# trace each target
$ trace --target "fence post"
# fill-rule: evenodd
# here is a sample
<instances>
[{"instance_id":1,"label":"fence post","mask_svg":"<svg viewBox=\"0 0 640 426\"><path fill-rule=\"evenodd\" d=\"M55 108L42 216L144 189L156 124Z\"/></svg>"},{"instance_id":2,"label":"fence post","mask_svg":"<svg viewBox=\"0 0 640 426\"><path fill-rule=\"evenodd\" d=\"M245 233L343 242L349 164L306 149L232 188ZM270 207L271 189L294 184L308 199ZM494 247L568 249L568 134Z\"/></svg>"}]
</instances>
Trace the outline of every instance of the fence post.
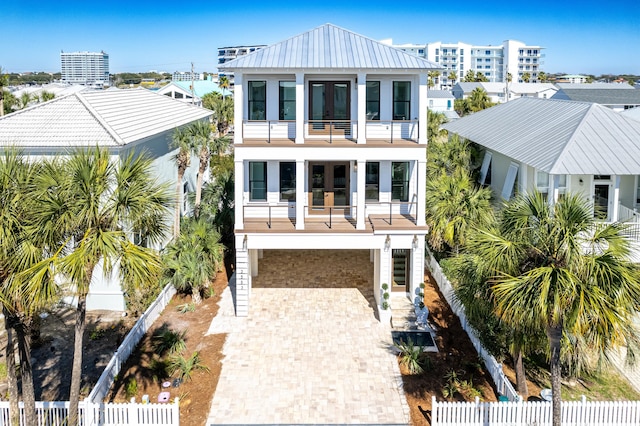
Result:
<instances>
[{"instance_id":1,"label":"fence post","mask_svg":"<svg viewBox=\"0 0 640 426\"><path fill-rule=\"evenodd\" d=\"M97 424L96 415L96 411L94 408L94 404L87 397L84 401L84 412L85 426L93 426ZM83 417L79 413L79 418ZM80 403L79 411L82 406Z\"/></svg>"},{"instance_id":2,"label":"fence post","mask_svg":"<svg viewBox=\"0 0 640 426\"><path fill-rule=\"evenodd\" d=\"M436 397L432 394L432 414L431 425L433 426L437 426L438 424L438 414Z\"/></svg>"}]
</instances>

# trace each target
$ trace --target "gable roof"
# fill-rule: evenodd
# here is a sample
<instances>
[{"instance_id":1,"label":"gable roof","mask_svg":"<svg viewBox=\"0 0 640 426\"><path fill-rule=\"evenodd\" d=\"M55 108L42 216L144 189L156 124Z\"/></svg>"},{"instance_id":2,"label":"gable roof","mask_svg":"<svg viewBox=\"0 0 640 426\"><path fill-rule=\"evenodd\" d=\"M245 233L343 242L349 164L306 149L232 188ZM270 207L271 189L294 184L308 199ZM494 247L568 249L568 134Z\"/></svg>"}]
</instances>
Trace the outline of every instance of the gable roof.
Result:
<instances>
[{"instance_id":1,"label":"gable roof","mask_svg":"<svg viewBox=\"0 0 640 426\"><path fill-rule=\"evenodd\" d=\"M140 88L121 90L85 90L0 117L0 146L43 147L60 148L78 146L92 146L97 145L111 147L122 146L163 132L199 119L210 116L212 112L206 109L193 106Z\"/></svg>"},{"instance_id":2,"label":"gable roof","mask_svg":"<svg viewBox=\"0 0 640 426\"><path fill-rule=\"evenodd\" d=\"M551 98L586 102L592 102L604 105L640 105L640 91L627 84L615 84L614 87L589 88L575 87L568 88L563 87ZM591 86L586 84L574 86Z\"/></svg>"},{"instance_id":3,"label":"gable roof","mask_svg":"<svg viewBox=\"0 0 640 426\"><path fill-rule=\"evenodd\" d=\"M515 160L551 174L604 174L633 175L640 174L640 123L598 104L535 98L520 98L473 114L442 126L450 132L456 133L492 151L500 153Z\"/></svg>"},{"instance_id":4,"label":"gable roof","mask_svg":"<svg viewBox=\"0 0 640 426\"><path fill-rule=\"evenodd\" d=\"M549 90L557 91L557 89L552 83L523 83L513 82L508 84L509 92L518 94L525 93L537 93ZM505 83L489 82L461 82L456 84L466 93L470 92L479 87L484 89L488 93L504 93L505 89Z\"/></svg>"},{"instance_id":5,"label":"gable roof","mask_svg":"<svg viewBox=\"0 0 640 426\"><path fill-rule=\"evenodd\" d=\"M446 99L455 99L451 92L446 90L428 90L428 98L433 99L437 98Z\"/></svg>"},{"instance_id":6,"label":"gable roof","mask_svg":"<svg viewBox=\"0 0 640 426\"><path fill-rule=\"evenodd\" d=\"M322 68L327 69L397 69L428 70L443 69L440 65L331 24L325 24L319 27L235 59L226 63L219 65L220 70L235 70L260 68L291 69Z\"/></svg>"},{"instance_id":7,"label":"gable roof","mask_svg":"<svg viewBox=\"0 0 640 426\"><path fill-rule=\"evenodd\" d=\"M197 80L193 81L193 91L196 97L200 98L209 93L213 92L222 94L224 92L224 96L231 96L231 91L221 89L216 83L209 79L206 80ZM184 94L191 94L191 81L173 81L159 89L157 93L163 93L172 87L179 88Z\"/></svg>"}]
</instances>

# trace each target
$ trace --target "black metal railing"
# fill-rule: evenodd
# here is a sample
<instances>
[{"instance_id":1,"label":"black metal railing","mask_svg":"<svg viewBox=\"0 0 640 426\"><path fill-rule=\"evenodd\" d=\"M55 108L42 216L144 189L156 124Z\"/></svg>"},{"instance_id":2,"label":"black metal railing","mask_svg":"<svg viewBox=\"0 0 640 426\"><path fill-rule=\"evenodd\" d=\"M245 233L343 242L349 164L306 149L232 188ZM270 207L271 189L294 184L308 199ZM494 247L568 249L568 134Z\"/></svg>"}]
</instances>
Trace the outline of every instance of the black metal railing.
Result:
<instances>
[{"instance_id":1,"label":"black metal railing","mask_svg":"<svg viewBox=\"0 0 640 426\"><path fill-rule=\"evenodd\" d=\"M355 210L356 206L348 205L342 206L306 206L309 216L307 217L311 217L314 215L321 217L325 216L328 211L328 222L326 222L329 229L332 229L333 223L333 218L338 216L339 211L339 217L345 218L353 218L353 213Z\"/></svg>"},{"instance_id":2,"label":"black metal railing","mask_svg":"<svg viewBox=\"0 0 640 426\"><path fill-rule=\"evenodd\" d=\"M276 125L279 131L274 138L279 139L295 139L295 121L287 120L243 120L243 136L248 139L260 139L266 137L267 143L271 143L272 139L272 131ZM267 125L266 136L264 131L260 125ZM291 135L290 126L294 126L293 135ZM285 133L282 133L281 127L285 129ZM254 130L250 128L254 126Z\"/></svg>"},{"instance_id":3,"label":"black metal railing","mask_svg":"<svg viewBox=\"0 0 640 426\"><path fill-rule=\"evenodd\" d=\"M393 218L394 206L398 206L397 211L399 215L405 214L403 211L402 206L406 205L411 207L405 210L407 214L411 214L412 208L413 205L417 205L416 201L405 202L399 201L390 201L392 202L387 202L367 203L366 205L367 209L370 206L378 206L388 204L389 208L388 224L391 225L393 224ZM414 212L414 220L417 224L417 216Z\"/></svg>"},{"instance_id":4,"label":"black metal railing","mask_svg":"<svg viewBox=\"0 0 640 426\"><path fill-rule=\"evenodd\" d=\"M352 140L357 138L356 132L353 131L354 125L358 121L348 120L308 120L306 123L308 127L308 135L323 135L329 137L329 143L333 143L334 138L338 136L342 136L340 139Z\"/></svg>"}]
</instances>

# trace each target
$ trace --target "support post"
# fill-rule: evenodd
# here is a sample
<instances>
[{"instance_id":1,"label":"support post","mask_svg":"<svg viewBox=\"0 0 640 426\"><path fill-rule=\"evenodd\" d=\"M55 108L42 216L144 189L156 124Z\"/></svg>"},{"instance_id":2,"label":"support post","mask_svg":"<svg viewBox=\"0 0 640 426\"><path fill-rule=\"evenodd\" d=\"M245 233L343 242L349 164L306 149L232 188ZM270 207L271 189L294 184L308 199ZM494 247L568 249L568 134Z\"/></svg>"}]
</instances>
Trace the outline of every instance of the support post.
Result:
<instances>
[{"instance_id":1,"label":"support post","mask_svg":"<svg viewBox=\"0 0 640 426\"><path fill-rule=\"evenodd\" d=\"M295 144L304 144L304 77L304 73L300 72L295 73L296 83L296 122Z\"/></svg>"},{"instance_id":2,"label":"support post","mask_svg":"<svg viewBox=\"0 0 640 426\"><path fill-rule=\"evenodd\" d=\"M365 230L365 198L366 190L365 186L366 174L366 161L358 161L354 164L357 164L356 183L357 187L356 198L357 196L356 225L356 230Z\"/></svg>"},{"instance_id":3,"label":"support post","mask_svg":"<svg viewBox=\"0 0 640 426\"><path fill-rule=\"evenodd\" d=\"M358 73L357 76L357 144L366 144L366 78L366 73Z\"/></svg>"}]
</instances>

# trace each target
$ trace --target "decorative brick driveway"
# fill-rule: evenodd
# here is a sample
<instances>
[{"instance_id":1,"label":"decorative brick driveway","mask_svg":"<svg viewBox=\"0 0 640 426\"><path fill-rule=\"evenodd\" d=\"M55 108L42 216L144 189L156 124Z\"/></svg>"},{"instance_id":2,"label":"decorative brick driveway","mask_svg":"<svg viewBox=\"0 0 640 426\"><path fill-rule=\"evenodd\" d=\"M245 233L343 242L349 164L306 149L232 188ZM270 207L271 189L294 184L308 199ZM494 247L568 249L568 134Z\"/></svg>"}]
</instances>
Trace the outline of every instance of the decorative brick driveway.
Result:
<instances>
[{"instance_id":1,"label":"decorative brick driveway","mask_svg":"<svg viewBox=\"0 0 640 426\"><path fill-rule=\"evenodd\" d=\"M376 320L372 292L373 268L368 251L336 250L299 251L266 251L259 265L259 276L254 279L248 318L234 318L231 294L227 289L223 295L220 312L211 325L210 333L229 332L223 351L225 356L220 379L212 403L208 424L409 424L409 416L396 359L391 352L390 330Z\"/></svg>"}]
</instances>

